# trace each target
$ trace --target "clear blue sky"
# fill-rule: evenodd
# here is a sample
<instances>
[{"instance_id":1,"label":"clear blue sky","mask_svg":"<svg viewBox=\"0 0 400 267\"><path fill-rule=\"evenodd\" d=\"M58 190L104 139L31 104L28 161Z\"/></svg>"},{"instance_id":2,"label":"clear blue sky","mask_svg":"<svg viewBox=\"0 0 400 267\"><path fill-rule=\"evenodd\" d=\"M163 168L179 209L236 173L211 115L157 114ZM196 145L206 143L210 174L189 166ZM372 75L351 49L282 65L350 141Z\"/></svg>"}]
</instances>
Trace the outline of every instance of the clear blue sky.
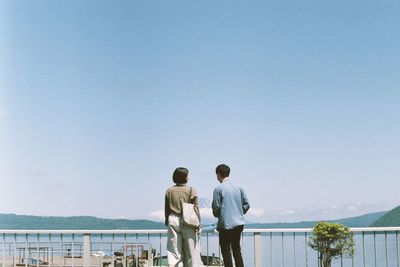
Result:
<instances>
[{"instance_id":1,"label":"clear blue sky","mask_svg":"<svg viewBox=\"0 0 400 267\"><path fill-rule=\"evenodd\" d=\"M184 166L190 169L191 183L203 198L210 199L217 183L214 173L216 164L225 163L232 167L232 179L243 185L254 209L247 219L257 221L284 221L342 217L391 208L400 204L400 18L400 1L284 1L159 1L0 1L0 213L48 215L92 215L104 217L152 218L162 209L165 189L172 184L171 175L175 167Z\"/></svg>"}]
</instances>

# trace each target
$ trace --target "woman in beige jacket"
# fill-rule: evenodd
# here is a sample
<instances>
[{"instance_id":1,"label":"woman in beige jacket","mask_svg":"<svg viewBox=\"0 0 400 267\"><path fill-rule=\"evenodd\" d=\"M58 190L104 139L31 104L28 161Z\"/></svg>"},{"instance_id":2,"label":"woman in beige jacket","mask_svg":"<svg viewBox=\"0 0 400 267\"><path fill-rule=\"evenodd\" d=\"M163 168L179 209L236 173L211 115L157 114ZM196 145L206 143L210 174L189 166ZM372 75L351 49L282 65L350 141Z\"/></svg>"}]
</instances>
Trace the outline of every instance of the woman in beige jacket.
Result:
<instances>
[{"instance_id":1,"label":"woman in beige jacket","mask_svg":"<svg viewBox=\"0 0 400 267\"><path fill-rule=\"evenodd\" d=\"M166 191L165 200L165 223L168 228L167 253L169 267L179 266L178 265L181 261L184 267L196 267L201 266L200 247L197 234L198 230L195 227L184 224L182 216L183 203L190 203L194 204L194 209L200 220L200 216L197 193L195 189L187 185L188 179L188 169L180 167L173 172L173 181L175 185L171 187Z\"/></svg>"}]
</instances>

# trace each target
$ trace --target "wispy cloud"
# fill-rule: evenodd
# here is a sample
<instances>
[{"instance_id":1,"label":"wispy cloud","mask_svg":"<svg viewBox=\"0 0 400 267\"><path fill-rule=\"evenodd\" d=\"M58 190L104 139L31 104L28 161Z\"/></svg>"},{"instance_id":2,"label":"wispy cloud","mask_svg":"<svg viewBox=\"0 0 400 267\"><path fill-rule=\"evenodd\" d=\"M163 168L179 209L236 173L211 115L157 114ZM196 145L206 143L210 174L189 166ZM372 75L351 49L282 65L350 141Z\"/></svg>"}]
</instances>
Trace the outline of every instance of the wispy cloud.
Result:
<instances>
[{"instance_id":1,"label":"wispy cloud","mask_svg":"<svg viewBox=\"0 0 400 267\"><path fill-rule=\"evenodd\" d=\"M214 218L212 211L212 209L210 208L200 208L200 214L202 218L210 219Z\"/></svg>"},{"instance_id":2,"label":"wispy cloud","mask_svg":"<svg viewBox=\"0 0 400 267\"><path fill-rule=\"evenodd\" d=\"M247 215L248 215L252 217L260 217L264 215L265 214L265 210L262 208L250 208L248 212L247 211Z\"/></svg>"},{"instance_id":3,"label":"wispy cloud","mask_svg":"<svg viewBox=\"0 0 400 267\"><path fill-rule=\"evenodd\" d=\"M164 210L155 210L157 211L153 211L147 214L147 215L149 218L161 221L165 220L164 219Z\"/></svg>"}]
</instances>

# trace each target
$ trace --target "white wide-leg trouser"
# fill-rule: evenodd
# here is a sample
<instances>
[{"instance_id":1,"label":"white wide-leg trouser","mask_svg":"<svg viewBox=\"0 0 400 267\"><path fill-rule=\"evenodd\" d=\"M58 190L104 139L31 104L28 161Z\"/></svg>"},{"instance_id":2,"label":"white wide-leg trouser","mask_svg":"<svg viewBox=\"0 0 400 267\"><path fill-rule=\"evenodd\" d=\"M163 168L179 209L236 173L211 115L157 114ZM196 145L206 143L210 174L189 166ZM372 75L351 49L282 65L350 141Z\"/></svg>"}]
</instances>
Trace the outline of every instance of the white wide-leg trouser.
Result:
<instances>
[{"instance_id":1,"label":"white wide-leg trouser","mask_svg":"<svg viewBox=\"0 0 400 267\"><path fill-rule=\"evenodd\" d=\"M176 266L182 261L184 267L197 267L202 266L201 262L200 251L200 244L199 239L195 230L193 227L185 225L183 221L182 217L174 213L170 213L168 220L168 231L167 250L168 264Z\"/></svg>"}]
</instances>

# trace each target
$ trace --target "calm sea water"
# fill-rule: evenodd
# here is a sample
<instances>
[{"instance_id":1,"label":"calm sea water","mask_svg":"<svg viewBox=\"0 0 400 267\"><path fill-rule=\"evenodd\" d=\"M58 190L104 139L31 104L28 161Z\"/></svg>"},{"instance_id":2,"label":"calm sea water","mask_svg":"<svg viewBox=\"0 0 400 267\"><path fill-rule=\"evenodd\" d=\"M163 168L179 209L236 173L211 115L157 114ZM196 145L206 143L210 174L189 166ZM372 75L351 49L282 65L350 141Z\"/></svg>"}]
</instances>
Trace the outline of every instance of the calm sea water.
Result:
<instances>
[{"instance_id":1,"label":"calm sea water","mask_svg":"<svg viewBox=\"0 0 400 267\"><path fill-rule=\"evenodd\" d=\"M294 236L292 234L285 234L283 240L281 234L274 234L271 239L269 234L262 235L261 244L261 248L262 266L268 266L277 267L281 266L294 267L318 267L317 253L307 246L304 234L300 233ZM398 254L399 247L394 233L388 233L386 239L384 234L376 234L375 239L373 234L365 234L364 243L364 250L361 234L355 234L356 249L356 253L353 259L349 258L338 259L333 262L333 267L346 266L364 267L364 262L366 267L391 267L398 266ZM151 248L156 250L156 254L166 255L166 237L158 235L127 235L126 238L122 235L115 235L114 239L110 236L104 236L102 246L100 236L92 236L92 252L102 250L107 253L121 250L125 244L134 243L141 243L146 244L145 249ZM202 255L212 255L219 256L218 237L215 233L207 236L203 234L201 238ZM254 266L254 239L252 234L244 234L242 241L242 251L245 263L245 266ZM15 243L17 248L26 246L26 240L30 241L30 246L37 246L37 235L32 235L28 236L28 240L25 235L18 235ZM51 237L51 246L55 256L61 255L61 238L58 234ZM12 255L14 248L14 236L6 236L5 250L6 255ZM75 236L74 241L75 245L74 250L76 255L82 254L82 236ZM73 239L71 235L64 235L62 240L64 253L70 246ZM43 247L50 246L48 235L39 235L39 246ZM0 240L0 246L2 246L2 240ZM0 247L0 254L3 248Z\"/></svg>"}]
</instances>

